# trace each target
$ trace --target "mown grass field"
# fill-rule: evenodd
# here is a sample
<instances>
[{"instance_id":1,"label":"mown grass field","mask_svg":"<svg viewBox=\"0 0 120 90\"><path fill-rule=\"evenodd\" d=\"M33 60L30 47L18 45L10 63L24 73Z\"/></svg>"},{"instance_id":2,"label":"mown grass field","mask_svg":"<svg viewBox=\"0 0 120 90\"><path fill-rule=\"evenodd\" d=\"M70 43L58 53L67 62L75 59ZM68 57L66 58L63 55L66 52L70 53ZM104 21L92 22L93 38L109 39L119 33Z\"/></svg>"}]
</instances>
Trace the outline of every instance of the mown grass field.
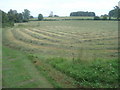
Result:
<instances>
[{"instance_id":1,"label":"mown grass field","mask_svg":"<svg viewBox=\"0 0 120 90\"><path fill-rule=\"evenodd\" d=\"M44 17L43 21L57 21L70 20L94 20L94 17L86 16L69 16L71 17L67 16L66 17L64 16L62 17ZM32 18L29 20L33 21L37 21L39 19L37 18ZM111 16L111 20L116 20L116 18L112 17ZM102 20L104 18L102 17L98 17ZM109 20L109 17L107 17L107 20Z\"/></svg>"},{"instance_id":2,"label":"mown grass field","mask_svg":"<svg viewBox=\"0 0 120 90\"><path fill-rule=\"evenodd\" d=\"M118 65L117 61L118 53L118 30L117 21L86 21L88 20L81 21L72 21L32 21L28 23L21 23L17 24L12 28L3 28L3 35L3 72L4 75L3 80L3 87L56 87L58 88L71 87L75 88L76 87L118 87L118 71L117 67ZM27 76L29 78L22 78ZM46 83L46 86L43 84ZM15 80L15 82L11 81ZM33 71L35 72L30 72Z\"/></svg>"}]
</instances>

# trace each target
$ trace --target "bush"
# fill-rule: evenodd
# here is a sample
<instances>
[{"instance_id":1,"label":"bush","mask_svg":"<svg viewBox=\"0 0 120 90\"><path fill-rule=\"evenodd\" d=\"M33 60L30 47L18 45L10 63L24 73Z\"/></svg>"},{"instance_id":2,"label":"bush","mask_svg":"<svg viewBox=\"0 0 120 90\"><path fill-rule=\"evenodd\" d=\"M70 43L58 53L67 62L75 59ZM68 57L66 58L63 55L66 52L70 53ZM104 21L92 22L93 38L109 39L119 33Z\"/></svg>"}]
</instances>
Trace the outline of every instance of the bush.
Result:
<instances>
[{"instance_id":1,"label":"bush","mask_svg":"<svg viewBox=\"0 0 120 90\"><path fill-rule=\"evenodd\" d=\"M107 16L103 16L102 20L107 20Z\"/></svg>"},{"instance_id":2,"label":"bush","mask_svg":"<svg viewBox=\"0 0 120 90\"><path fill-rule=\"evenodd\" d=\"M96 16L95 15L94 20L100 20L100 17Z\"/></svg>"},{"instance_id":3,"label":"bush","mask_svg":"<svg viewBox=\"0 0 120 90\"><path fill-rule=\"evenodd\" d=\"M28 22L28 20L26 19L24 19L23 22Z\"/></svg>"}]
</instances>

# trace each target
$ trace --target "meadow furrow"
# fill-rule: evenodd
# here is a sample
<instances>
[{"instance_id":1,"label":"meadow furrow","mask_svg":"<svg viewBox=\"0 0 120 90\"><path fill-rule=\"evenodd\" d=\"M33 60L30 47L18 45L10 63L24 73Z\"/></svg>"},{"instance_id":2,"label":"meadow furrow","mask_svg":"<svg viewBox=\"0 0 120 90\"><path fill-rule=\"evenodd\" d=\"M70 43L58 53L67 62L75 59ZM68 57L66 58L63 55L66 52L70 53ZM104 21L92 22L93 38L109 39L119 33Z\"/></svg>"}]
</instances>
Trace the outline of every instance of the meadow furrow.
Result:
<instances>
[{"instance_id":1,"label":"meadow furrow","mask_svg":"<svg viewBox=\"0 0 120 90\"><path fill-rule=\"evenodd\" d=\"M25 51L34 52L35 53L39 53L47 55L49 54L50 55L62 56L60 55L64 56L68 56L72 53L70 52L78 52L76 50L66 49L61 48L51 47L40 46L33 44L29 44L31 43L24 42L20 40L15 39L14 34L10 31L12 30L6 30L4 37L5 41L2 41L6 43L3 43L7 46L11 47L12 48L19 49Z\"/></svg>"},{"instance_id":2,"label":"meadow furrow","mask_svg":"<svg viewBox=\"0 0 120 90\"><path fill-rule=\"evenodd\" d=\"M81 35L83 34L77 35L74 34L70 34L69 36L64 36L64 39L61 38L61 40L64 42L59 42L64 45L66 44L71 46L71 43L74 47L74 44L78 43L79 44L83 42L88 42L89 44L90 41L94 41L92 42L99 40L99 41L102 40L110 40L115 39L115 40L119 37L115 36L99 36L101 37L96 36L92 37L85 33L86 34ZM56 32L59 33L59 30L58 32L56 31L55 30L55 34ZM78 45L75 45L76 48ZM73 35L74 35L76 36L74 37ZM57 36L56 38L58 38ZM43 30L43 32L44 32L44 31ZM46 31L45 30L45 32L46 32ZM54 32L53 31L53 33L54 33ZM84 37L84 35L85 35L85 36ZM93 36L93 35L92 34L92 36ZM55 38L55 37L54 36L54 38Z\"/></svg>"},{"instance_id":3,"label":"meadow furrow","mask_svg":"<svg viewBox=\"0 0 120 90\"><path fill-rule=\"evenodd\" d=\"M21 32L21 30L12 30L12 34L13 33L15 38L24 42L30 43L41 46L47 46L51 47L62 48L60 49L65 48L63 49L67 48L71 47L66 44L62 45L64 44L58 43L54 43L40 39L35 39L37 38L32 37L29 35L25 33Z\"/></svg>"},{"instance_id":4,"label":"meadow furrow","mask_svg":"<svg viewBox=\"0 0 120 90\"><path fill-rule=\"evenodd\" d=\"M59 43L66 44L71 42L70 38L71 40L71 36L69 39L67 36L64 36L64 37L60 35L59 37L59 34L55 35L57 34L45 31L41 31L37 29L28 29L31 31L41 35L41 34L47 37L46 39L48 40L49 38L51 42L52 39L53 40L58 41L54 43L57 43L58 42ZM53 43L55 42L52 42Z\"/></svg>"},{"instance_id":5,"label":"meadow furrow","mask_svg":"<svg viewBox=\"0 0 120 90\"><path fill-rule=\"evenodd\" d=\"M44 34L45 35L49 35L49 36L61 38L64 37L63 35L54 33L55 32L51 32L47 30L43 29L30 29L33 31Z\"/></svg>"},{"instance_id":6,"label":"meadow furrow","mask_svg":"<svg viewBox=\"0 0 120 90\"><path fill-rule=\"evenodd\" d=\"M79 35L72 34L69 30L68 32L55 29L57 30L55 32L54 29L56 28L52 27L54 28L49 30L50 29L46 30L48 29L42 29L42 30L38 28L39 29L31 29L39 33L44 33L46 35L54 36L56 38L67 39L71 39L73 37L78 37Z\"/></svg>"},{"instance_id":7,"label":"meadow furrow","mask_svg":"<svg viewBox=\"0 0 120 90\"><path fill-rule=\"evenodd\" d=\"M49 38L49 36L45 36L44 34L45 37L39 35L39 33L33 31L27 30L20 30L23 32L29 35L34 38L41 40L45 40L43 41L53 43L58 43L64 45L68 45L72 42L74 41L70 41L73 39L66 40L68 39L58 39L54 37Z\"/></svg>"},{"instance_id":8,"label":"meadow furrow","mask_svg":"<svg viewBox=\"0 0 120 90\"><path fill-rule=\"evenodd\" d=\"M33 84L33 88L39 86L40 88L40 82L45 81L54 86L59 88L62 87L64 88L69 87L79 87L84 86L89 88L90 87L116 87L117 83L117 72L118 72L116 68L117 66L118 48L118 38L116 26L116 22L102 21L85 21L79 20L81 21L31 21L27 23L18 23L12 28L4 28L3 33L3 39L4 51L6 47L7 48L4 63L4 71L8 71L8 73L6 73L6 77L12 70L11 76L13 76L10 80L12 80L10 82L13 80L15 84L11 84L12 87L16 86L20 87L22 86L27 87L27 85L32 87ZM27 68L24 71L24 69L19 70L15 69L19 77L13 77L17 74L10 68L10 64L12 66L16 65L13 69L21 67ZM9 78L4 77L5 82L7 87L7 80L9 80ZM20 77L20 78L22 78L21 82L17 81L16 79ZM18 55L15 51L14 53L10 50L13 50L13 52L15 48L18 53ZM18 73L21 71L23 72L26 70L28 72L24 73ZM7 65L6 63L7 61L12 62ZM42 76L47 79L39 79ZM9 47L9 53L12 55L10 56L7 51ZM27 78L27 76L29 76L32 78ZM43 83L44 84L43 86L47 85ZM18 62L18 64L16 63L14 62ZM7 55L8 58L6 58ZM41 76L39 76L40 73ZM23 55L24 57L21 56Z\"/></svg>"},{"instance_id":9,"label":"meadow furrow","mask_svg":"<svg viewBox=\"0 0 120 90\"><path fill-rule=\"evenodd\" d=\"M26 31L35 35L42 38L42 39L46 39L50 41L57 42L62 42L62 40L57 38L51 37L47 35L43 35L45 34L35 32L28 29L25 29Z\"/></svg>"},{"instance_id":10,"label":"meadow furrow","mask_svg":"<svg viewBox=\"0 0 120 90\"><path fill-rule=\"evenodd\" d=\"M29 24L36 25L41 24L41 26L35 27L24 27L18 28L20 27L13 28L13 30L11 30L14 38L17 42L15 45L13 44L14 40L10 40L7 38L9 43L11 41L11 45L13 45L13 47L18 47L18 46L22 49L29 50L32 52L41 52L46 53L46 55L50 53L54 53L56 55L62 54L63 55L70 55L70 58L73 53L75 54L73 55L78 55L79 57L79 52L82 53L86 53L90 51L96 54L96 53L98 54L97 56L101 55L101 56L110 52L109 54L116 53L117 47L117 35L114 35L118 32L115 30L113 34L112 31L113 31L110 27L102 26L101 24L101 28L97 30L97 28L95 27L90 27L90 22L89 25L85 21L84 23L80 23L80 25L74 25L79 23L77 22L73 23L69 22L70 25L64 22L64 26L63 23L53 22L55 25L51 25L51 21L50 23L48 22L32 22ZM99 28L99 23L102 24L99 22L94 22L92 23L97 23ZM105 31L104 28L109 29L109 31ZM23 43L23 45L21 44L19 43L18 45L18 41ZM88 25L85 27L81 26L83 25ZM28 47L27 44L28 44L32 45ZM25 24L28 25L28 24L29 23ZM87 27L89 26L89 28ZM116 28L115 26L114 28ZM22 47L20 46L22 45Z\"/></svg>"},{"instance_id":11,"label":"meadow furrow","mask_svg":"<svg viewBox=\"0 0 120 90\"><path fill-rule=\"evenodd\" d=\"M61 40L63 38L71 41L72 39L74 44L75 43L77 43L73 41L79 41L77 42L82 41L98 40L103 40L112 39L116 39L119 37L113 34L115 33L110 34L112 33L111 32L107 33L109 32L105 32L101 30L100 29L98 33L94 32L96 33L92 32L89 32L91 33L82 30L82 28L76 28L78 29L74 28L72 29L74 30L66 30L65 31L62 27L61 30L58 30L58 29L53 27L53 28L50 29L49 27L47 31L47 28L45 31L44 28L42 32L46 32L44 33L48 32L49 33L50 31L51 35L53 33L58 35L55 36L60 35L61 35ZM37 32L39 32L40 34L41 31L38 27ZM58 37L60 36L56 37L56 38L60 38ZM62 30L63 29L63 32Z\"/></svg>"},{"instance_id":12,"label":"meadow furrow","mask_svg":"<svg viewBox=\"0 0 120 90\"><path fill-rule=\"evenodd\" d=\"M48 46L42 45L40 45L41 46L49 48L47 47L52 48L54 49L53 50L56 50L54 48L56 48L56 49L59 53L59 50L63 50L63 49L68 53L70 54L74 52L75 56L79 54L78 53L81 49L81 47L83 47L85 51L85 53L90 50L93 50L91 51L95 52L99 50L100 51L96 53L98 54L97 57L101 52L105 52L103 54L111 51L111 50L115 52L116 52L118 51L114 51L117 49L113 47L116 47L113 45L109 45L109 48L107 44L106 46L106 42L108 41L104 40L101 41L101 38L100 40L98 39L96 40L97 39L93 40L85 40L81 43L75 44L77 43L70 44L72 43L65 44L69 46L65 47L60 43L59 42L57 47L56 47L53 45L50 46L50 43ZM39 44L29 42L28 40L28 42L24 41L24 40L23 38L23 42L27 43L28 45L29 43L33 45L35 44L35 46L40 46L39 45ZM43 51L47 52L45 51L49 52L50 50L51 49L45 50L43 48L39 49L43 52ZM14 38L18 38L18 36L23 37L19 35L16 34L18 33L12 35L16 36L15 35L17 36ZM95 42L95 40L98 41L99 42ZM92 46L89 44L94 44ZM109 37L108 40L111 40ZM99 43L103 42L102 43L102 44ZM70 42L72 42L71 40ZM84 48L83 46L84 44Z\"/></svg>"},{"instance_id":13,"label":"meadow furrow","mask_svg":"<svg viewBox=\"0 0 120 90\"><path fill-rule=\"evenodd\" d=\"M64 44L62 43L63 44L59 43L50 43L52 42L46 43L47 42L43 40L42 42L40 41L39 43L39 39L33 41L31 37L31 40L27 40L30 42L34 42L33 43L35 42L36 45L38 42L38 45L44 45L42 46L46 45L44 46L48 45L46 46L50 45L48 46L53 47L55 46L59 48L65 48L69 49L71 46L71 43ZM73 44L72 46L75 47L73 48L77 50L80 46L79 47L79 42L78 44ZM92 44L94 41L90 40L84 40L85 42L89 42L90 45L90 41L91 41ZM86 48L89 49L91 48L87 46ZM101 49L103 48L100 48L100 44L99 47L99 49ZM19 30L19 34L20 32L22 30ZM28 36L26 34L23 36ZM23 39L23 40L27 38L28 37L24 38ZM20 37L22 37L21 35ZM23 32L23 34L24 34L24 33ZM18 34L18 36L19 36L19 35ZM38 40L38 41L37 42L37 40ZM76 40L76 42L77 42L77 41ZM83 41L83 43L84 43L84 42ZM104 45L105 45L105 44L104 43ZM94 46L94 48L95 48L95 47Z\"/></svg>"}]
</instances>

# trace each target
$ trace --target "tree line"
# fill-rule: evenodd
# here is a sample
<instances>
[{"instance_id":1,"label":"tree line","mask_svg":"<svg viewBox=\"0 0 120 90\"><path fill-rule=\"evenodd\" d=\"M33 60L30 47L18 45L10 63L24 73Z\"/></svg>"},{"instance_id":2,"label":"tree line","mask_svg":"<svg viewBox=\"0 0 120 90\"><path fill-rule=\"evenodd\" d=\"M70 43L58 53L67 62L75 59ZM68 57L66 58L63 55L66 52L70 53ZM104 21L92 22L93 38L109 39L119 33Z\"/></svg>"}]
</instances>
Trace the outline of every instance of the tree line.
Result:
<instances>
[{"instance_id":1,"label":"tree line","mask_svg":"<svg viewBox=\"0 0 120 90\"><path fill-rule=\"evenodd\" d=\"M26 9L24 9L24 12L20 13L16 12L18 11L16 10L9 9L11 10L7 12L9 13L5 13L4 11L0 10L0 11L2 14L2 27L9 26L14 26L14 23L17 23L28 22L30 17L30 11Z\"/></svg>"},{"instance_id":2,"label":"tree line","mask_svg":"<svg viewBox=\"0 0 120 90\"><path fill-rule=\"evenodd\" d=\"M11 9L7 12L9 13L3 12L5 11L0 10L0 12L2 15L2 27L9 26L14 26L14 23L17 23L28 22L30 18L34 18L34 17L30 15L30 11L27 9L23 9L25 10L21 13L18 13L17 10L13 10ZM112 17L116 18L116 20L120 20L120 7L116 6L115 6L113 10L110 10L108 14L102 15L101 14L102 19L100 17L96 16L97 15L93 12L83 12L85 11L72 12L71 11L70 16L89 16L94 17L94 20L106 20L108 19L108 16L110 21ZM43 15L42 14L38 14L38 20L43 20Z\"/></svg>"},{"instance_id":3,"label":"tree line","mask_svg":"<svg viewBox=\"0 0 120 90\"><path fill-rule=\"evenodd\" d=\"M9 13L3 12L5 11L0 10L0 12L2 15L2 27L10 26L14 26L14 23L17 23L28 22L30 18L34 18L34 17L30 15L30 11L27 9L23 9L25 10L21 13L18 13L17 10L13 10L11 9L7 12ZM43 15L41 14L38 15L38 20L42 20L43 19Z\"/></svg>"},{"instance_id":4,"label":"tree line","mask_svg":"<svg viewBox=\"0 0 120 90\"><path fill-rule=\"evenodd\" d=\"M95 13L93 12L89 12L80 11L76 12L72 12L71 11L70 16L95 16Z\"/></svg>"},{"instance_id":5,"label":"tree line","mask_svg":"<svg viewBox=\"0 0 120 90\"><path fill-rule=\"evenodd\" d=\"M108 14L101 15L102 19L102 20L107 20L107 18L108 16L110 21L111 19L111 17L116 18L118 20L120 20L120 7L116 6L115 6L113 10L110 10ZM95 12L89 12L79 11L77 12L72 12L71 11L70 16L90 16L94 17L94 20L100 20L101 18L98 16L96 16Z\"/></svg>"}]
</instances>

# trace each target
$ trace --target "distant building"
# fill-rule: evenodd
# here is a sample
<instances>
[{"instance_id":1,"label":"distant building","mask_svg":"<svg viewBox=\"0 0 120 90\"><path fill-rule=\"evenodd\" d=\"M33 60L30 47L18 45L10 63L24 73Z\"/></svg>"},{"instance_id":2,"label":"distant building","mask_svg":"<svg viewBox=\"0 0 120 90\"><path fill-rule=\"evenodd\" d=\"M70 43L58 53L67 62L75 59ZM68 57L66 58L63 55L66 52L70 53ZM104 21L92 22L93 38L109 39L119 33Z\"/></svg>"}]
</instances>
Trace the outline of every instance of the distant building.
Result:
<instances>
[{"instance_id":1,"label":"distant building","mask_svg":"<svg viewBox=\"0 0 120 90\"><path fill-rule=\"evenodd\" d=\"M49 15L49 17L53 17L53 11L51 11Z\"/></svg>"}]
</instances>

